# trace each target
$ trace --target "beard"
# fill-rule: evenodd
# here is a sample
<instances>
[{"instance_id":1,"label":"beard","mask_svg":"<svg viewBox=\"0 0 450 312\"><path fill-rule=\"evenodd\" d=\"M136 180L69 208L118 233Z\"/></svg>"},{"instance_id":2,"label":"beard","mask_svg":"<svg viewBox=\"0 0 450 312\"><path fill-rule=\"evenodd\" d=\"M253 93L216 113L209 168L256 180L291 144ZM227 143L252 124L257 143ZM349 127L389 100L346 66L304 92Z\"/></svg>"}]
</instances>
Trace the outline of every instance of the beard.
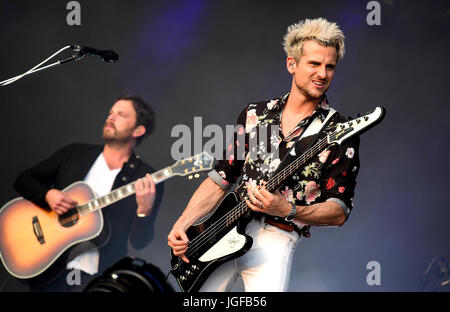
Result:
<instances>
[{"instance_id":1,"label":"beard","mask_svg":"<svg viewBox=\"0 0 450 312\"><path fill-rule=\"evenodd\" d=\"M330 85L324 85L324 87L320 90L310 85L315 83L308 81L305 86L305 84L300 85L296 83L297 88L307 99L312 100L320 100L328 89Z\"/></svg>"},{"instance_id":2,"label":"beard","mask_svg":"<svg viewBox=\"0 0 450 312\"><path fill-rule=\"evenodd\" d=\"M103 132L102 137L105 142L106 143L120 145L127 143L128 143L133 140L132 134L133 130L131 129L120 131L117 130L114 124L105 124L103 128Z\"/></svg>"}]
</instances>

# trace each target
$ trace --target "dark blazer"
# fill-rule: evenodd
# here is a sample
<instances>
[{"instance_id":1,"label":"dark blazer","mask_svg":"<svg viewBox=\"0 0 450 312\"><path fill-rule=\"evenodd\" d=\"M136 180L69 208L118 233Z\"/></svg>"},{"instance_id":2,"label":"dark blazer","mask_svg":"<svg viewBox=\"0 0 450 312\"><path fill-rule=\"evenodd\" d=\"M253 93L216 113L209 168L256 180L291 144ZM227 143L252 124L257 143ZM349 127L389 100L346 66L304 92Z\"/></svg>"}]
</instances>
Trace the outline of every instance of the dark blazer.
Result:
<instances>
[{"instance_id":1,"label":"dark blazer","mask_svg":"<svg viewBox=\"0 0 450 312\"><path fill-rule=\"evenodd\" d=\"M75 182L83 180L103 149L103 145L96 145L75 143L66 146L35 166L22 172L15 182L14 187L23 197L46 209L50 209L45 200L45 196L49 189L54 188L61 190ZM128 254L127 246L129 240L135 249L140 249L146 246L153 237L153 224L162 199L163 191L163 184L158 184L155 202L150 217L139 219L136 215L137 204L134 196L130 196L116 203L102 209L105 221L105 227L110 223L111 235L107 244L100 248L100 257L99 274ZM123 165L114 182L112 189L124 185L155 171L151 167L142 161L139 156L133 153L128 161ZM79 245L78 254L81 250L93 247L91 243L84 243ZM72 252L68 260L76 256L77 252Z\"/></svg>"}]
</instances>

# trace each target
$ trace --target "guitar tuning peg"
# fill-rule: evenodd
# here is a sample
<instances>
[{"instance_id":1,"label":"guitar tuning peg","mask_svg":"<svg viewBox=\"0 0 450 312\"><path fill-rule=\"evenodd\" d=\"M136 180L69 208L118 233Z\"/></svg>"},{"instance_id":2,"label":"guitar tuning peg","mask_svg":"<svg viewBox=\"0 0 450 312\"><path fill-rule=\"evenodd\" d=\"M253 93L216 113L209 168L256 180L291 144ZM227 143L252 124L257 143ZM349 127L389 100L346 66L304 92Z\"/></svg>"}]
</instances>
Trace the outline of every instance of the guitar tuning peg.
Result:
<instances>
[{"instance_id":1,"label":"guitar tuning peg","mask_svg":"<svg viewBox=\"0 0 450 312\"><path fill-rule=\"evenodd\" d=\"M196 178L197 178L201 175L197 173L193 176Z\"/></svg>"},{"instance_id":2,"label":"guitar tuning peg","mask_svg":"<svg viewBox=\"0 0 450 312\"><path fill-rule=\"evenodd\" d=\"M190 174L188 177L189 180L192 180L193 178L192 174L191 176Z\"/></svg>"}]
</instances>

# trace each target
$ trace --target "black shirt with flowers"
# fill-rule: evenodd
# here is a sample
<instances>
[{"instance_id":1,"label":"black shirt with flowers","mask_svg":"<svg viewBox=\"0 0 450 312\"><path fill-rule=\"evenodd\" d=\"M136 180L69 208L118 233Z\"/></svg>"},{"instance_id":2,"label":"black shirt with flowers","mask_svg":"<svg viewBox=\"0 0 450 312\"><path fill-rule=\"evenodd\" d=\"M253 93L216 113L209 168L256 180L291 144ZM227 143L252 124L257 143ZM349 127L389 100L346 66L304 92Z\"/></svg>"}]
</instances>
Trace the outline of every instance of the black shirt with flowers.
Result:
<instances>
[{"instance_id":1,"label":"black shirt with flowers","mask_svg":"<svg viewBox=\"0 0 450 312\"><path fill-rule=\"evenodd\" d=\"M233 142L229 144L224 152L224 158L218 162L209 176L224 189L229 189L235 182L240 182L235 191L243 198L246 194L246 181L252 185L261 185L262 180L267 182L274 173L281 161L287 153L295 157L302 155L312 142L316 135L304 136L295 144L299 136L317 116L324 121L329 112L330 108L325 95L310 116L303 119L285 138L281 130L281 121L283 108L287 101L289 94L285 96L247 105L239 116L236 124ZM347 219L353 206L353 199L357 176L359 169L359 138L355 137L346 141L341 145L336 144L327 146L308 161L283 184L279 190L286 200L297 205L309 205L326 201L335 201L342 207ZM325 137L331 130L336 123L347 121L336 112L331 119L329 125L321 134L319 138ZM296 221L297 228L303 228L306 224Z\"/></svg>"}]
</instances>

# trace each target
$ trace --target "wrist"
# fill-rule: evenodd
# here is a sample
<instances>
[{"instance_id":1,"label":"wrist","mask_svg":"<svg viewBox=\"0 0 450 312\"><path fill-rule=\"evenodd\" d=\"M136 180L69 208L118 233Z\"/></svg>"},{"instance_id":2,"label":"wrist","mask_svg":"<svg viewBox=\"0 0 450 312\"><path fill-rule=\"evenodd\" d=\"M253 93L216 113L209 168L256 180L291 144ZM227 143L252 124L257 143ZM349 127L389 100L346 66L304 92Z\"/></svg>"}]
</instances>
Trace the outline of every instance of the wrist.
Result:
<instances>
[{"instance_id":1,"label":"wrist","mask_svg":"<svg viewBox=\"0 0 450 312\"><path fill-rule=\"evenodd\" d=\"M44 197L44 198L47 203L49 202L50 198L56 189L52 189L54 188L50 189L46 192L46 193Z\"/></svg>"},{"instance_id":2,"label":"wrist","mask_svg":"<svg viewBox=\"0 0 450 312\"><path fill-rule=\"evenodd\" d=\"M179 219L173 226L173 229L184 231L186 231L188 227L190 226L186 224L186 223Z\"/></svg>"},{"instance_id":3,"label":"wrist","mask_svg":"<svg viewBox=\"0 0 450 312\"><path fill-rule=\"evenodd\" d=\"M284 216L284 220L288 222L292 222L296 217L297 212L296 205L294 203L288 202L289 206L289 211Z\"/></svg>"}]
</instances>

